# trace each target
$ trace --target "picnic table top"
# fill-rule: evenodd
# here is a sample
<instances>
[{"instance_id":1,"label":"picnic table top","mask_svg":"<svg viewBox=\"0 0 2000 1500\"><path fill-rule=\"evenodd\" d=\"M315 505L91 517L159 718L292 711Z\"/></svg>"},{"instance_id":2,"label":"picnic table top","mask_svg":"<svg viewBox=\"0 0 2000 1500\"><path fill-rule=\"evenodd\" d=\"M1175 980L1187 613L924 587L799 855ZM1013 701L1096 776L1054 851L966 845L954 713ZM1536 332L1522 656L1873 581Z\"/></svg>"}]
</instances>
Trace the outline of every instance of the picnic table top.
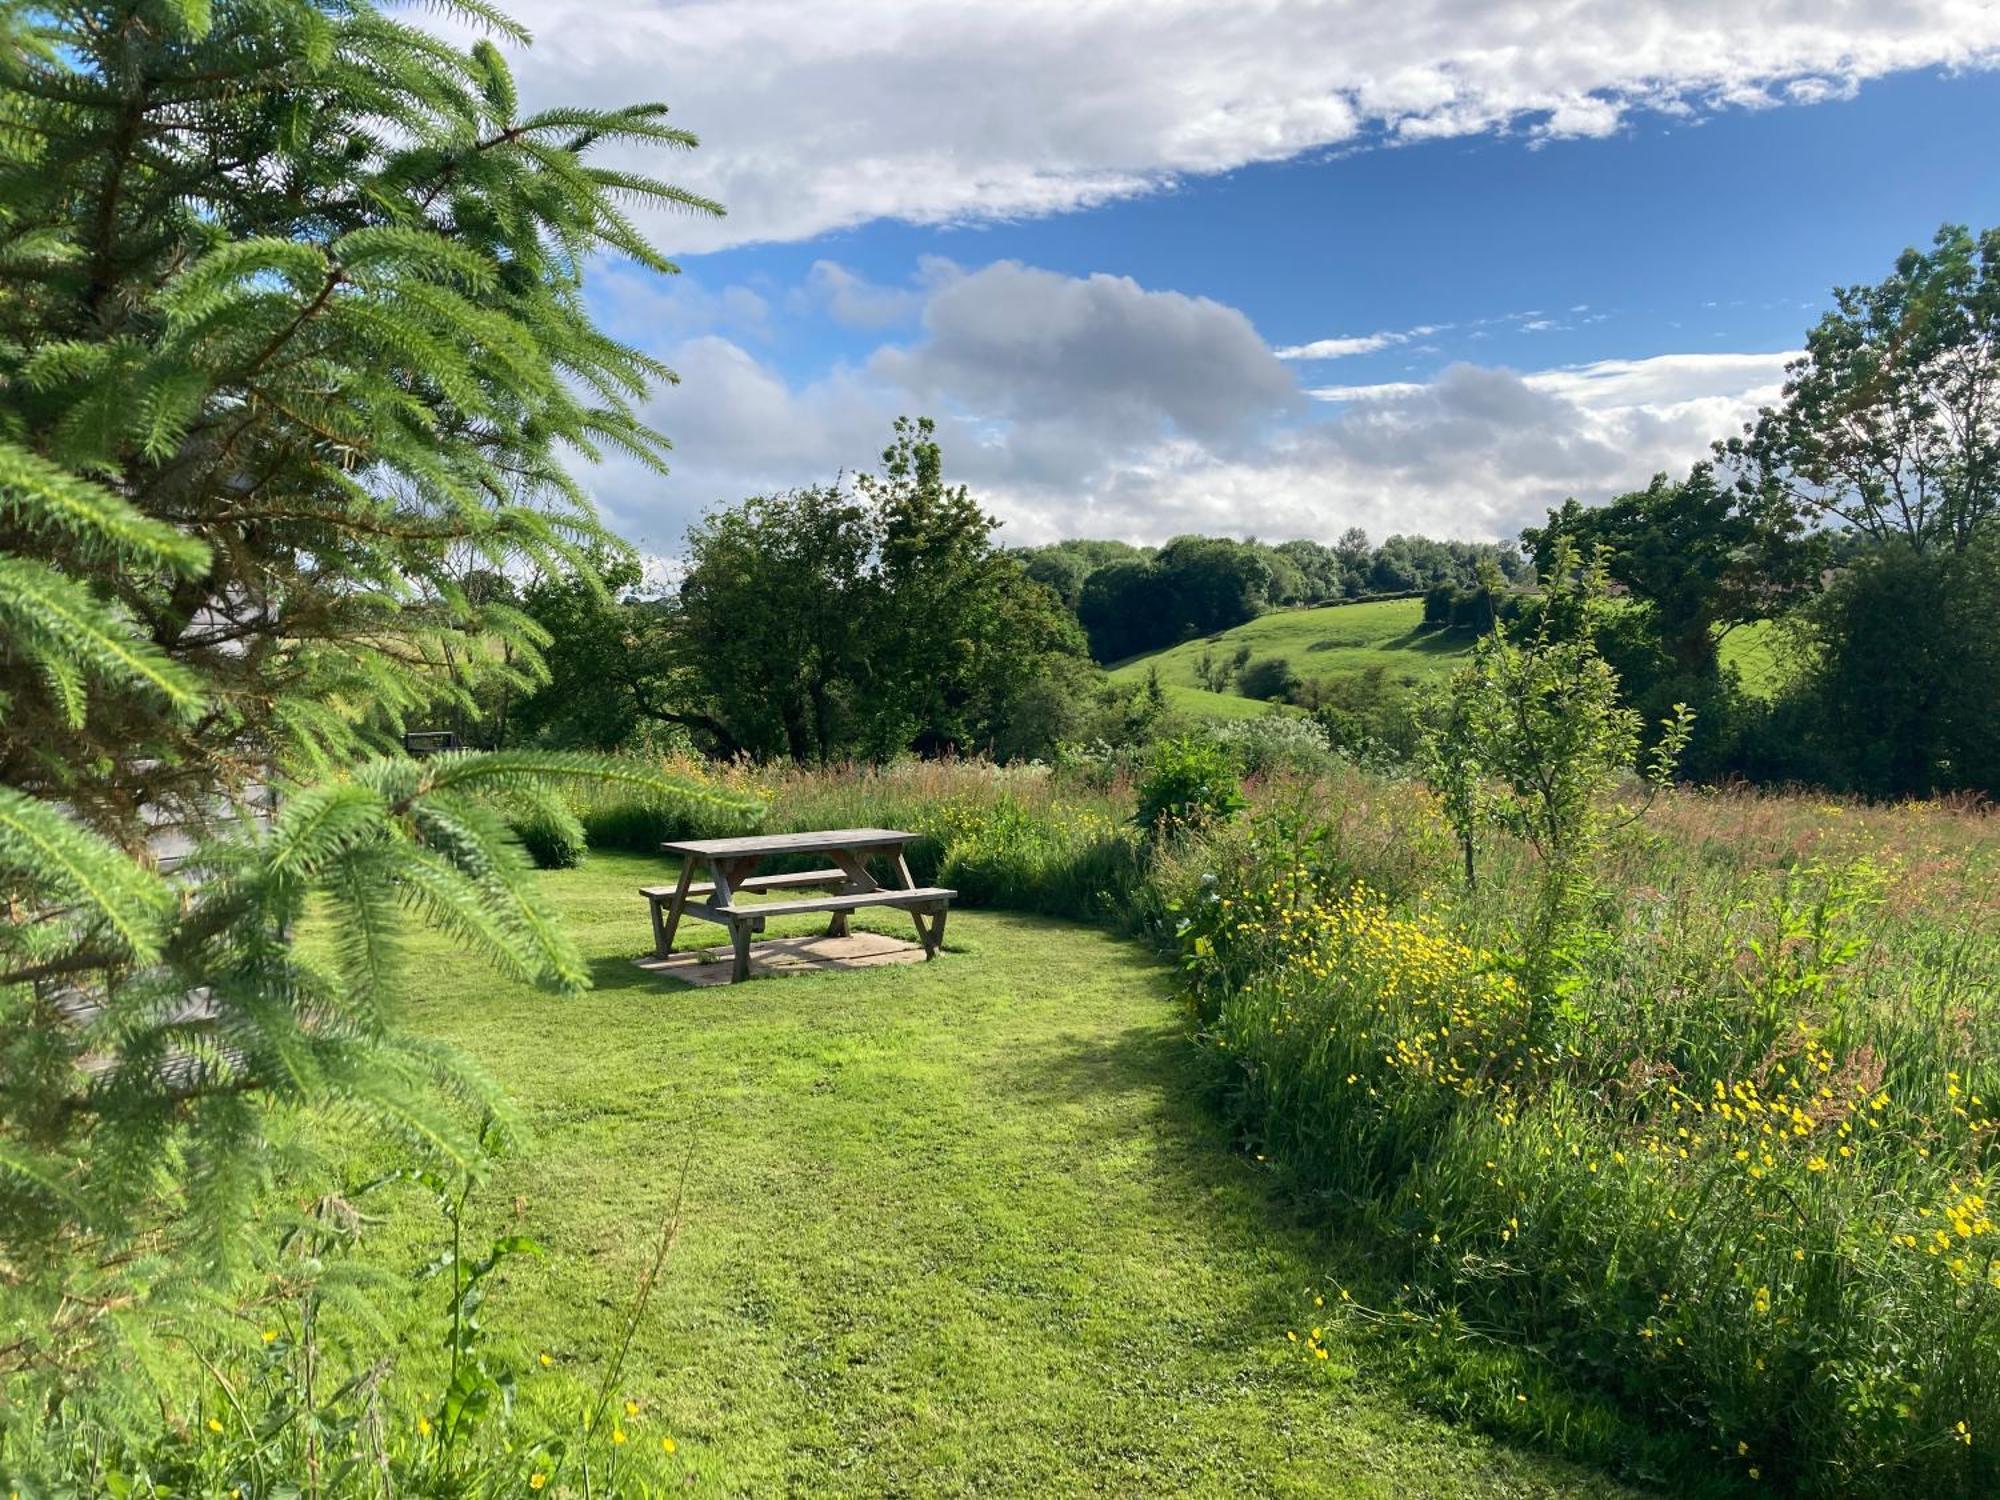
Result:
<instances>
[{"instance_id":1,"label":"picnic table top","mask_svg":"<svg viewBox=\"0 0 2000 1500\"><path fill-rule=\"evenodd\" d=\"M664 842L660 847L663 852L706 858L750 857L820 851L844 851L899 846L915 841L920 835L912 832L878 828L858 828L698 840Z\"/></svg>"}]
</instances>

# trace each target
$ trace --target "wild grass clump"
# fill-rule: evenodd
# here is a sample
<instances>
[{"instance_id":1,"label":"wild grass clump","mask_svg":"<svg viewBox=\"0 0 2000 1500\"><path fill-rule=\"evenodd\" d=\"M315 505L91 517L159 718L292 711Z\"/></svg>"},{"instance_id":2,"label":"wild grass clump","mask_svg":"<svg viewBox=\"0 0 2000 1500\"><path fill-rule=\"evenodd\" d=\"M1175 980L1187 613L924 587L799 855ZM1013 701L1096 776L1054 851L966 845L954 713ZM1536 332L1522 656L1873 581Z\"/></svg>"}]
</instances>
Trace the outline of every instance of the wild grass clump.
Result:
<instances>
[{"instance_id":1,"label":"wild grass clump","mask_svg":"<svg viewBox=\"0 0 2000 1500\"><path fill-rule=\"evenodd\" d=\"M1039 807L1010 795L987 802L953 801L927 812L925 820L942 850L935 879L955 889L969 903L1111 922L1120 922L1131 908L1143 871L1141 844L1132 823L1093 806Z\"/></svg>"},{"instance_id":2,"label":"wild grass clump","mask_svg":"<svg viewBox=\"0 0 2000 1500\"><path fill-rule=\"evenodd\" d=\"M615 787L580 793L572 806L589 847L654 853L664 841L735 836L756 831L765 816L765 791L744 767L716 766L696 761L671 760L646 766L667 784L634 792Z\"/></svg>"},{"instance_id":3,"label":"wild grass clump","mask_svg":"<svg viewBox=\"0 0 2000 1500\"><path fill-rule=\"evenodd\" d=\"M1529 869L1511 852L1495 859L1476 899L1454 889L1446 855L1413 887L1400 857L1379 881L1353 834L1274 808L1183 853L1161 871L1178 918L1194 1034L1218 1059L1222 1099L1249 1147L1279 1164L1298 1189L1387 1248L1388 1284L1405 1286L1393 1316L1530 1348L1573 1382L1711 1446L1740 1477L1804 1493L1992 1493L2000 1481L1990 1436L2000 1434L2000 1159L1994 1151L2000 945L1993 940L1988 820L1915 811L1917 860L1891 842L1876 859L1858 858L1846 824L1883 814L1826 804L1810 837L1799 809L1689 795L1614 851L1621 884L1599 894L1600 927L1555 1006L1530 1003L1504 912L1532 907ZM1687 835L1735 820L1775 832L1786 859ZM1958 894L1947 922L1915 899L1910 884Z\"/></svg>"},{"instance_id":4,"label":"wild grass clump","mask_svg":"<svg viewBox=\"0 0 2000 1500\"><path fill-rule=\"evenodd\" d=\"M586 832L580 820L564 799L550 795L511 825L535 868L546 870L580 868L585 861L588 845Z\"/></svg>"}]
</instances>

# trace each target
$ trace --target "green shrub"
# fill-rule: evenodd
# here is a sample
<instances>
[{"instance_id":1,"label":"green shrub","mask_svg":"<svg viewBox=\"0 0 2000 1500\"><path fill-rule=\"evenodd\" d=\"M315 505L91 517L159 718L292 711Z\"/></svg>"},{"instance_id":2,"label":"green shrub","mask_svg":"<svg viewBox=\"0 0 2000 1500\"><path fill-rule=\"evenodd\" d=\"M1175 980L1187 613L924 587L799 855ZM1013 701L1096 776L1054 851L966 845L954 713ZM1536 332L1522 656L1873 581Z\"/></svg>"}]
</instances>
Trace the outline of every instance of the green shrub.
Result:
<instances>
[{"instance_id":1,"label":"green shrub","mask_svg":"<svg viewBox=\"0 0 2000 1500\"><path fill-rule=\"evenodd\" d=\"M1229 818L1246 805L1235 759L1227 748L1209 739L1186 736L1159 742L1149 756L1137 788L1139 825L1152 834L1170 826L1192 831Z\"/></svg>"},{"instance_id":2,"label":"green shrub","mask_svg":"<svg viewBox=\"0 0 2000 1500\"><path fill-rule=\"evenodd\" d=\"M1278 701L1286 699L1299 684L1298 674L1288 661L1279 656L1267 656L1250 661L1241 667L1237 676L1238 689L1243 696L1264 701Z\"/></svg>"},{"instance_id":3,"label":"green shrub","mask_svg":"<svg viewBox=\"0 0 2000 1500\"><path fill-rule=\"evenodd\" d=\"M1206 728L1210 739L1227 751L1246 776L1264 777L1283 772L1312 775L1331 770L1335 759L1326 729L1313 719L1289 714L1272 714L1249 719L1217 721Z\"/></svg>"},{"instance_id":4,"label":"green shrub","mask_svg":"<svg viewBox=\"0 0 2000 1500\"><path fill-rule=\"evenodd\" d=\"M1034 808L1009 795L985 804L950 803L927 819L940 848L934 879L955 889L967 903L1118 922L1129 912L1142 869L1138 842L1130 823L1091 808Z\"/></svg>"},{"instance_id":5,"label":"green shrub","mask_svg":"<svg viewBox=\"0 0 2000 1500\"><path fill-rule=\"evenodd\" d=\"M723 780L699 768L674 765L661 772L668 785L658 789L631 792L616 788L581 801L576 814L589 847L647 853L657 853L660 843L672 840L734 836L755 831L762 823L766 806L754 789Z\"/></svg>"}]
</instances>

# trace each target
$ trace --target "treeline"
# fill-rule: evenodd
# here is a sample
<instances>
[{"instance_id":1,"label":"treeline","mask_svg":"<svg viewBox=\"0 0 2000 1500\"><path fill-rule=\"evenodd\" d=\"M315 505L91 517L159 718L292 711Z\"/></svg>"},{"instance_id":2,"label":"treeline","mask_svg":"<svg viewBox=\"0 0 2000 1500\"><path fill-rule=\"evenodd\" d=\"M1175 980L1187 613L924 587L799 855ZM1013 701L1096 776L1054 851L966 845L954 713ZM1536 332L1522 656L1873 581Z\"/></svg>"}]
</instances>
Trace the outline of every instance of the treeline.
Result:
<instances>
[{"instance_id":1,"label":"treeline","mask_svg":"<svg viewBox=\"0 0 2000 1500\"><path fill-rule=\"evenodd\" d=\"M1620 599L1593 628L1627 703L1656 725L1683 703L1696 712L1686 774L1807 783L1878 796L2000 788L2000 267L2000 232L1947 227L1879 284L1841 289L1789 373L1784 400L1688 470L1593 507L1568 501L1515 546L1346 533L1331 545L1182 536L1156 549L1094 539L1009 551L963 486L947 486L930 424L902 422L878 474L718 509L691 531L679 587L646 593L630 558L606 552L597 578L532 585L513 598L549 635L550 685L521 699L468 702L463 726L472 742L611 748L675 739L706 752L811 761L949 752L1044 758L1076 744L1142 742L1173 717L1158 684L1112 685L1099 666L1234 627L1275 606L1421 592L1427 628L1469 636L1534 623L1537 577L1565 543L1603 560ZM1341 752L1369 760L1401 760L1415 749L1425 694L1381 671L1301 681L1284 666L1215 656L1213 681L1311 714ZM1721 657L1729 633L1755 624L1783 661L1777 682L1746 686Z\"/></svg>"},{"instance_id":2,"label":"treeline","mask_svg":"<svg viewBox=\"0 0 2000 1500\"><path fill-rule=\"evenodd\" d=\"M1477 590L1482 568L1492 565L1510 582L1525 580L1529 569L1516 546L1396 535L1374 546L1360 528L1349 528L1332 547L1307 538L1277 544L1186 534L1155 550L1115 540L1068 540L1016 552L1029 576L1046 585L1077 615L1095 659L1106 664L1232 628L1273 606L1306 605L1381 596L1399 596L1438 589Z\"/></svg>"}]
</instances>

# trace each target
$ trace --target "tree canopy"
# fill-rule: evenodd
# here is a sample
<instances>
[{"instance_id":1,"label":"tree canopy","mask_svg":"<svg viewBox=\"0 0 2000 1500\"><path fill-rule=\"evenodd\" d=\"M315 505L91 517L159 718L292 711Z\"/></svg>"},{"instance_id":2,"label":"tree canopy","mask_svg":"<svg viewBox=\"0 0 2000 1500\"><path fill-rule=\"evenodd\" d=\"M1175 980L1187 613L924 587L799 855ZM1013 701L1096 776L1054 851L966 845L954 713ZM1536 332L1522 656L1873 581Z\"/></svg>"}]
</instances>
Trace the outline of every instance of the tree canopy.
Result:
<instances>
[{"instance_id":1,"label":"tree canopy","mask_svg":"<svg viewBox=\"0 0 2000 1500\"><path fill-rule=\"evenodd\" d=\"M661 717L690 726L718 751L813 761L904 752L1042 753L1064 732L1062 702L1074 696L1087 669L1081 634L1057 595L993 540L996 523L961 486L948 485L931 423L899 419L879 473L860 476L852 489L836 484L747 500L711 513L687 535L687 567L674 600L672 630L678 699Z\"/></svg>"}]
</instances>

